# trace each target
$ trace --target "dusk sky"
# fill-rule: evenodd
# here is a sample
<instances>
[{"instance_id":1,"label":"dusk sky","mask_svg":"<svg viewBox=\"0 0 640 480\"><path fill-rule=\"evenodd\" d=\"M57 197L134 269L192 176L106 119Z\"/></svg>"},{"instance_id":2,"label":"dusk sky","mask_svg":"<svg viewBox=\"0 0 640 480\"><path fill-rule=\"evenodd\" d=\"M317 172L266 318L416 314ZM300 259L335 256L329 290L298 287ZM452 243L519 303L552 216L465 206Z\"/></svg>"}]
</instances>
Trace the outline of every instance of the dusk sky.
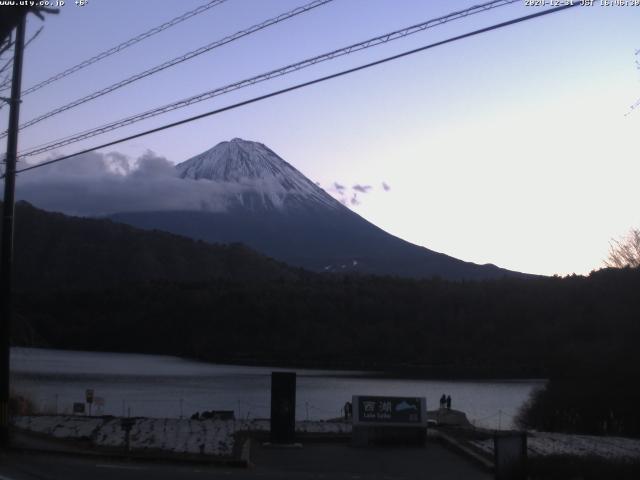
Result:
<instances>
[{"instance_id":1,"label":"dusk sky","mask_svg":"<svg viewBox=\"0 0 640 480\"><path fill-rule=\"evenodd\" d=\"M175 164L234 137L262 142L338 199L335 183L347 186L349 207L384 230L414 243L470 262L495 264L512 270L544 274L587 273L602 266L611 240L640 225L638 137L640 110L630 108L640 97L640 7L601 6L598 0L593 7L579 7L452 43L376 67L103 150L124 154L132 164L149 150ZM234 42L23 130L19 137L22 150L394 30L481 3L461 0L338 0ZM24 98L21 115L22 122L174 57L299 6L305 0L229 0L216 7ZM44 24L43 32L26 50L23 83L24 89L79 62L200 5L204 0L161 1L90 0L81 8L68 0L58 16L48 15L45 22L29 15L27 38ZM386 45L359 52L185 108L57 150L54 155L67 154L163 124L539 10L521 2L430 29ZM1 128L7 128L7 108L0 110ZM355 185L371 185L367 194L352 190ZM46 160L52 152L29 161ZM34 171L46 176L47 167Z\"/></svg>"}]
</instances>

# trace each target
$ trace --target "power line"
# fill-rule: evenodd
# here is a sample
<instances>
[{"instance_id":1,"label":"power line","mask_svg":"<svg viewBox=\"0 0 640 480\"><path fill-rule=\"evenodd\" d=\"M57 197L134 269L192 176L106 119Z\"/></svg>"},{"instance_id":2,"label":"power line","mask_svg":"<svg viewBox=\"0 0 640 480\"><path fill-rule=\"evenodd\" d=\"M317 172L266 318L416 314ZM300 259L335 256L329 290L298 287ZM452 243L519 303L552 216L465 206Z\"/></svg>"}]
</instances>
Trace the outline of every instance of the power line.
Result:
<instances>
[{"instance_id":1,"label":"power line","mask_svg":"<svg viewBox=\"0 0 640 480\"><path fill-rule=\"evenodd\" d=\"M22 94L23 97L50 84L74 73L123 50L152 36L176 25L190 18L206 11L227 1L228 0L213 0L209 2L170 20L162 24L132 38L75 65L25 90Z\"/></svg>"},{"instance_id":2,"label":"power line","mask_svg":"<svg viewBox=\"0 0 640 480\"><path fill-rule=\"evenodd\" d=\"M44 27L41 26L31 37L28 41L25 42L24 47L26 49L32 41L36 39L42 31ZM13 57L7 61L0 69L0 75L4 72L13 61ZM4 88L5 85L10 85L11 81L7 78L8 79L0 84L0 90ZM4 108L4 104L0 104L0 109Z\"/></svg>"},{"instance_id":3,"label":"power line","mask_svg":"<svg viewBox=\"0 0 640 480\"><path fill-rule=\"evenodd\" d=\"M218 88L160 107L113 122L60 139L49 142L40 147L34 147L25 153L21 153L21 158L42 153L126 126L171 111L184 107L277 77L285 75L317 64L326 61L408 36L442 24L495 8L514 3L521 0L497 0L478 5L399 30L385 34L323 54Z\"/></svg>"},{"instance_id":4,"label":"power line","mask_svg":"<svg viewBox=\"0 0 640 480\"><path fill-rule=\"evenodd\" d=\"M0 55L1 55L8 50L14 45L13 42L9 36L9 39L8 37L5 45L4 43L0 45Z\"/></svg>"},{"instance_id":5,"label":"power line","mask_svg":"<svg viewBox=\"0 0 640 480\"><path fill-rule=\"evenodd\" d=\"M48 112L28 121L20 126L20 130L26 128L42 121L48 118L105 95L132 83L139 80L189 60L219 47L296 16L333 1L335 0L314 0L312 2L279 15L228 36L151 68L120 81ZM0 135L0 138L6 136L6 132Z\"/></svg>"},{"instance_id":6,"label":"power line","mask_svg":"<svg viewBox=\"0 0 640 480\"><path fill-rule=\"evenodd\" d=\"M488 10L514 3L520 0L497 0L478 5L412 26L376 37L336 50L269 72L216 89L149 111L89 130L53 142L47 142L45 151L41 149L22 155L28 156L50 150L119 128L164 113L196 103L248 86L280 76L335 58L414 34L435 26Z\"/></svg>"},{"instance_id":7,"label":"power line","mask_svg":"<svg viewBox=\"0 0 640 480\"><path fill-rule=\"evenodd\" d=\"M514 19L470 32L453 37L411 50L329 75L289 87L214 110L132 135L68 155L17 170L16 173L24 172L56 163L86 153L161 131L231 110L276 96L363 70L408 56L443 45L488 32L571 8L580 5L576 3L557 7Z\"/></svg>"}]
</instances>

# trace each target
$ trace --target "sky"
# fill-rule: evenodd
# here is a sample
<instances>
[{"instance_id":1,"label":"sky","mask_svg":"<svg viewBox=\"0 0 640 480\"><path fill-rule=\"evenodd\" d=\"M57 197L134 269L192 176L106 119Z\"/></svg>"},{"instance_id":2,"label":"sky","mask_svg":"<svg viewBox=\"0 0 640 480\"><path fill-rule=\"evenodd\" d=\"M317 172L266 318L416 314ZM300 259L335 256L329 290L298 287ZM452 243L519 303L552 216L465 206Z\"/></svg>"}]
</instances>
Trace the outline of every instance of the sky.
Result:
<instances>
[{"instance_id":1,"label":"sky","mask_svg":"<svg viewBox=\"0 0 640 480\"><path fill-rule=\"evenodd\" d=\"M101 150L93 158L109 158L114 165L154 164L160 168L183 161L235 136L264 143L329 193L341 199L336 183L346 187L341 194L351 209L388 232L419 245L469 261L494 264L513 270L549 275L586 274L603 266L611 240L640 225L640 166L637 145L640 111L629 108L640 99L640 7L595 5L578 7L438 47L354 74ZM477 0L336 0L20 131L21 150L363 40L478 4ZM222 4L24 98L21 113L22 122L155 65L306 3L302 0L228 0ZM44 31L26 48L23 84L25 89L83 60L207 2L200 0L141 2L114 0L89 0L81 7L68 0L57 16L29 17L27 37L44 25ZM389 44L356 53L182 109L36 157L30 162L70 153L134 133L516 17L540 11L541 7L527 7L524 1L435 27ZM46 208L47 199L37 195L39 182L66 175L84 182L82 162L76 161L63 168L46 167L19 175L17 195ZM0 127L6 129L8 108L0 109ZM123 199L113 198L114 207L122 208ZM109 190L99 192L108 199Z\"/></svg>"}]
</instances>

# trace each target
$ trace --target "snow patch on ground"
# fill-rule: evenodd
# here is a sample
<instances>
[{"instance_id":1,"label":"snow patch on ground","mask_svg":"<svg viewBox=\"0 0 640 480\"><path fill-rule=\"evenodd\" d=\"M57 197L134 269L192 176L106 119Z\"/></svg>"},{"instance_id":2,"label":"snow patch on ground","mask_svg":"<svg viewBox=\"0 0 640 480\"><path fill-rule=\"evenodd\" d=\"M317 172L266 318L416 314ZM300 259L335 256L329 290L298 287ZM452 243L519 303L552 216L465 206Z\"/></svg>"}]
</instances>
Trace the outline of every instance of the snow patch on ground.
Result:
<instances>
[{"instance_id":1,"label":"snow patch on ground","mask_svg":"<svg viewBox=\"0 0 640 480\"><path fill-rule=\"evenodd\" d=\"M609 437L565 434L546 432L528 432L527 444L529 456L567 455L578 456L596 456L606 459L627 460L640 459L640 440L620 437ZM478 441L473 441L472 444L493 456L493 439Z\"/></svg>"},{"instance_id":2,"label":"snow patch on ground","mask_svg":"<svg viewBox=\"0 0 640 480\"><path fill-rule=\"evenodd\" d=\"M130 433L130 447L132 451L157 450L175 453L198 454L226 457L233 456L237 432L268 432L270 427L270 421L262 419L244 420L201 420L179 419L135 418ZM16 417L13 422L16 427L29 432L52 436L59 439L88 440L96 447L121 448L125 446L125 433L121 426L121 419L110 417L59 416L28 416ZM296 423L296 431L300 433L319 434L350 434L352 425L343 423L303 421Z\"/></svg>"}]
</instances>

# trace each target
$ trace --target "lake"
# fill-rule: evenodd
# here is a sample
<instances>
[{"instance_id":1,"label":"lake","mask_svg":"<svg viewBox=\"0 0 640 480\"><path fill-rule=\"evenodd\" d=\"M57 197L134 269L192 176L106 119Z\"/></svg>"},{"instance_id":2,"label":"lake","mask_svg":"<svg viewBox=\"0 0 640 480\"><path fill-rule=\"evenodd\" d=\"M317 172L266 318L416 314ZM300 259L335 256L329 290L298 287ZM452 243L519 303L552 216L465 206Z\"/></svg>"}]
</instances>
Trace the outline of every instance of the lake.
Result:
<instances>
[{"instance_id":1,"label":"lake","mask_svg":"<svg viewBox=\"0 0 640 480\"><path fill-rule=\"evenodd\" d=\"M234 410L237 418L268 418L270 410L270 375L272 371L297 371L296 416L298 420L315 420L339 417L344 403L354 395L425 396L428 410L437 408L442 393L452 396L452 408L466 412L470 421L488 428L510 428L514 416L533 390L544 385L544 380L419 380L386 378L370 372L276 368L212 364L168 356L20 348L11 348L11 373L12 389L28 396L41 413L70 413L74 402L84 402L86 389L93 389L97 402L104 405L93 404L93 414L123 415L157 417L180 417L207 410Z\"/></svg>"}]
</instances>

